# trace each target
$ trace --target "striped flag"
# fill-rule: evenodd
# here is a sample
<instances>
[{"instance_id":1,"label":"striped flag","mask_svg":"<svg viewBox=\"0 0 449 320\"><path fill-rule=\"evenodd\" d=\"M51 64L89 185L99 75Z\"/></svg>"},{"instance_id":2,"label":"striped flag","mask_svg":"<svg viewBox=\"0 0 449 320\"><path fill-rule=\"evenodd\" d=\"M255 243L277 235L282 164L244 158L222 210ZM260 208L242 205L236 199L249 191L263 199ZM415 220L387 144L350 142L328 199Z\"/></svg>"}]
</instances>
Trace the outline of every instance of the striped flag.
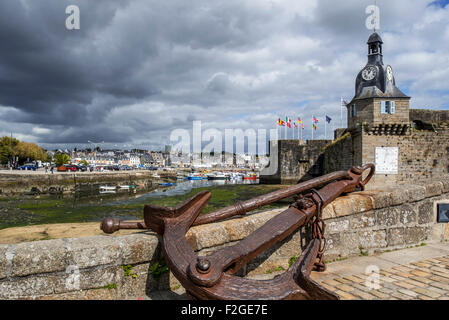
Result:
<instances>
[{"instance_id":1,"label":"striped flag","mask_svg":"<svg viewBox=\"0 0 449 320\"><path fill-rule=\"evenodd\" d=\"M284 120L283 122L280 118L277 120L277 124L280 126L284 126Z\"/></svg>"}]
</instances>

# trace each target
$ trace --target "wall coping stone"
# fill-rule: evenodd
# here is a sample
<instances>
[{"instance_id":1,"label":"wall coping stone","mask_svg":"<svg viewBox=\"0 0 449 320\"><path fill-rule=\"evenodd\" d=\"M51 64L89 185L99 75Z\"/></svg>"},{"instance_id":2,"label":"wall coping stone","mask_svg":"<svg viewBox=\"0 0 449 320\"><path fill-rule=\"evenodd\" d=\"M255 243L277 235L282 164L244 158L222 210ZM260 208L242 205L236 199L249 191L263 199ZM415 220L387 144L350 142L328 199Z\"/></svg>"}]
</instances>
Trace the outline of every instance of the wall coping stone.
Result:
<instances>
[{"instance_id":1,"label":"wall coping stone","mask_svg":"<svg viewBox=\"0 0 449 320\"><path fill-rule=\"evenodd\" d=\"M89 237L35 241L17 244L5 245L0 244L0 280L39 274L47 274L57 272L66 272L67 268L74 265L81 269L91 269L99 266L110 267L115 267L128 264L135 265L152 261L157 255L161 238L155 233L147 231L132 234L119 236L101 235ZM394 188L389 188L384 191L374 190L353 193L339 198L324 209L323 214L324 220L347 216L406 203L411 203L443 194L449 193L449 177L441 180L423 185L399 185ZM253 213L246 216L206 225L196 226L190 229L186 236L189 243L197 250L214 247L241 240L260 227L269 220L287 208L286 207L277 209Z\"/></svg>"}]
</instances>

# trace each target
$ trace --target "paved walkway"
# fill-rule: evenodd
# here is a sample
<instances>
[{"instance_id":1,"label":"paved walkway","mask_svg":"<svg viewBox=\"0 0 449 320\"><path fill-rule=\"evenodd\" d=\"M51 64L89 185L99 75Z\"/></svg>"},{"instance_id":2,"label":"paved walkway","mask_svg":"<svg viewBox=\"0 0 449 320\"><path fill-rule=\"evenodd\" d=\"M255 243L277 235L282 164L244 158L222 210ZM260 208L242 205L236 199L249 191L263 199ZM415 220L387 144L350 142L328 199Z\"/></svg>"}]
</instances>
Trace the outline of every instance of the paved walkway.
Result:
<instances>
[{"instance_id":1,"label":"paved walkway","mask_svg":"<svg viewBox=\"0 0 449 320\"><path fill-rule=\"evenodd\" d=\"M326 273L311 273L313 278L331 291L336 292L344 300L409 300L413 299L424 300L449 300L449 243L438 243L412 248L399 250L381 254L376 256L350 258L346 260L329 264ZM373 269L376 273L370 273Z\"/></svg>"},{"instance_id":2,"label":"paved walkway","mask_svg":"<svg viewBox=\"0 0 449 320\"><path fill-rule=\"evenodd\" d=\"M326 272L322 273L312 272L313 279L339 295L342 300L449 300L449 243L436 243L423 246L393 251L371 256L354 257L338 262L329 263ZM166 300L179 299L187 299L184 289L180 288L176 292L166 291L153 292L150 297L144 297L144 299ZM271 278L276 274L263 275L252 277L261 280ZM370 273L366 271L376 269L378 273ZM378 287L373 288L376 282Z\"/></svg>"}]
</instances>

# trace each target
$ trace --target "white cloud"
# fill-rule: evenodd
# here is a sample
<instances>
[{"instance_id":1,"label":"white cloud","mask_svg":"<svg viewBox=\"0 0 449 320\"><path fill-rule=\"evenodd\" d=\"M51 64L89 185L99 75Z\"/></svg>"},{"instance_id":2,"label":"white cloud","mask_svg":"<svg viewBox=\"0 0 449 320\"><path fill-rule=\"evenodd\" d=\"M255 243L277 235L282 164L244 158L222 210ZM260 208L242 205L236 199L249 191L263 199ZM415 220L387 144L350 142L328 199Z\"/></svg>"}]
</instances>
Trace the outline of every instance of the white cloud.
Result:
<instances>
[{"instance_id":1,"label":"white cloud","mask_svg":"<svg viewBox=\"0 0 449 320\"><path fill-rule=\"evenodd\" d=\"M355 77L367 60L366 41L370 33L365 27L365 7L373 2L368 0L333 1L329 0L279 0L177 1L169 2L140 0L132 1L84 2L80 14L91 9L82 21L80 34L70 34L48 27L39 30L41 37L35 38L33 28L21 30L20 18L2 17L19 30L17 37L24 34L45 49L51 39L65 50L43 49L21 65L0 65L0 70L18 70L2 83L14 85L17 93L0 89L0 103L14 108L0 108L0 123L5 126L1 132L14 131L41 142L71 142L85 143L89 140L108 140L112 143L145 143L157 146L165 144L172 128L191 128L192 120L201 120L205 127L218 129L255 127L274 128L276 119L288 114L295 118L300 115L306 126L305 137L310 138L310 120L313 115L324 119L325 113L332 117L335 125L340 123L340 97L353 98ZM412 96L413 107L449 108L449 67L449 5L445 9L429 5L430 0L397 0L381 2L381 35L384 41L384 63L393 65L397 86ZM42 21L52 25L54 10L45 13L52 0L39 5L24 0L29 13L39 12L36 28L41 28ZM61 57L60 66L70 61L71 69L49 69L55 62L55 55ZM13 53L20 57L30 55L27 47L21 43ZM323 137L325 124L321 120L316 137ZM2 98L6 93L12 97L8 101ZM27 94L29 100L18 99ZM64 92L58 101L53 99ZM40 88L46 80L49 84Z\"/></svg>"}]
</instances>

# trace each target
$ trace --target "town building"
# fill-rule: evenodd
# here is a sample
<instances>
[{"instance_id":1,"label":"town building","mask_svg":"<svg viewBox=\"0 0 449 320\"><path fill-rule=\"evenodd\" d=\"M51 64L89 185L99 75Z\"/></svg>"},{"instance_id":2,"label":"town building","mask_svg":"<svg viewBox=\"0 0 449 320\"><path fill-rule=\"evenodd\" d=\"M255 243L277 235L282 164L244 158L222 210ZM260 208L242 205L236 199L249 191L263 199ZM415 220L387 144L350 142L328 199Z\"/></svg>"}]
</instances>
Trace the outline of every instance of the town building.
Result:
<instances>
[{"instance_id":1,"label":"town building","mask_svg":"<svg viewBox=\"0 0 449 320\"><path fill-rule=\"evenodd\" d=\"M383 64L383 41L375 31L368 39L368 62L357 75L355 83L355 94L351 102L347 104L347 112L348 128L335 130L335 141L317 140L310 140L305 143L299 140L288 140L272 141L270 145L270 164L274 164L275 172L266 169L261 172L261 182L295 182L308 179L334 171L343 170L373 162L377 168L369 187L374 187L412 181L423 181L449 175L449 110L434 110L410 109L410 97L403 93L397 86L392 66Z\"/></svg>"}]
</instances>

